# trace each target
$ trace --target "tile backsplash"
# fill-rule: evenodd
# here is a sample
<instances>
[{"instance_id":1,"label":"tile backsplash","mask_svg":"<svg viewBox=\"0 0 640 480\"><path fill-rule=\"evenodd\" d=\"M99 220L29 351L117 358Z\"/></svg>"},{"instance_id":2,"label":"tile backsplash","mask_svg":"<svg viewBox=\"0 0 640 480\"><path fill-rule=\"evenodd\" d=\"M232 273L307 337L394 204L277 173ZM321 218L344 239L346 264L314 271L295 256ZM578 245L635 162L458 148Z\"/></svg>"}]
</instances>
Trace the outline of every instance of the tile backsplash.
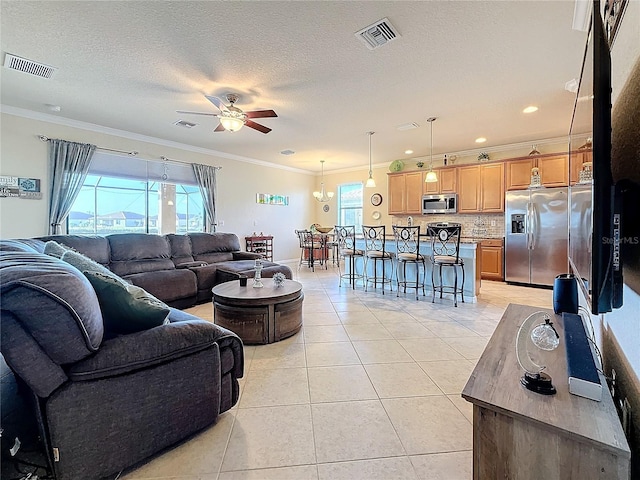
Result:
<instances>
[{"instance_id":1,"label":"tile backsplash","mask_svg":"<svg viewBox=\"0 0 640 480\"><path fill-rule=\"evenodd\" d=\"M476 215L470 214L448 214L416 215L412 216L414 225L421 225L421 231L426 233L427 223L444 222L460 223L462 226L462 237L485 238L503 238L505 234L504 213L498 213L492 214L484 213ZM393 224L403 225L407 225L407 216L392 216Z\"/></svg>"}]
</instances>

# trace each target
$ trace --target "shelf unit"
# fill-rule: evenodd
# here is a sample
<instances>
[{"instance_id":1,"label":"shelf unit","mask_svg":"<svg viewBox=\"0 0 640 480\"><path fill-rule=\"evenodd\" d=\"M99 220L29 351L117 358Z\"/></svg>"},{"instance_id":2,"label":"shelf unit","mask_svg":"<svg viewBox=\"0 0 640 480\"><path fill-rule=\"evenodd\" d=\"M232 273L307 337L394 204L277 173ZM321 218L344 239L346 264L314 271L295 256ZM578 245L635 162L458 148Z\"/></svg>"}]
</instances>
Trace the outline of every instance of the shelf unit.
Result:
<instances>
[{"instance_id":1,"label":"shelf unit","mask_svg":"<svg viewBox=\"0 0 640 480\"><path fill-rule=\"evenodd\" d=\"M246 248L246 252L258 253L264 256L265 259L269 261L273 261L273 236L245 236Z\"/></svg>"}]
</instances>

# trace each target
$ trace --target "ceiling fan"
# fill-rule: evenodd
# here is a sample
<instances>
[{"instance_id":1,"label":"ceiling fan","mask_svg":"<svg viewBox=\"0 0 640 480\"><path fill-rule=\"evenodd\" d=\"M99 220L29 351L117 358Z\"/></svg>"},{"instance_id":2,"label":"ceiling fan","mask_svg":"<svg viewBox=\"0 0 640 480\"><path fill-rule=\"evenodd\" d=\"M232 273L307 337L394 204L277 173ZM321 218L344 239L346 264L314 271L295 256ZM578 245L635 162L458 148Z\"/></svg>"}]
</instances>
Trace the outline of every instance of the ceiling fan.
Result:
<instances>
[{"instance_id":1,"label":"ceiling fan","mask_svg":"<svg viewBox=\"0 0 640 480\"><path fill-rule=\"evenodd\" d=\"M245 125L261 132L265 134L269 133L272 129L257 123L251 120L253 118L258 118L277 117L277 114L272 110L261 110L245 112L234 105L240 99L238 94L230 93L225 96L230 105L226 105L219 97L207 95L204 96L221 111L217 114L186 111L177 111L177 113L210 116L214 116L220 118L220 123L213 132L218 132L226 130L232 132L238 131Z\"/></svg>"}]
</instances>

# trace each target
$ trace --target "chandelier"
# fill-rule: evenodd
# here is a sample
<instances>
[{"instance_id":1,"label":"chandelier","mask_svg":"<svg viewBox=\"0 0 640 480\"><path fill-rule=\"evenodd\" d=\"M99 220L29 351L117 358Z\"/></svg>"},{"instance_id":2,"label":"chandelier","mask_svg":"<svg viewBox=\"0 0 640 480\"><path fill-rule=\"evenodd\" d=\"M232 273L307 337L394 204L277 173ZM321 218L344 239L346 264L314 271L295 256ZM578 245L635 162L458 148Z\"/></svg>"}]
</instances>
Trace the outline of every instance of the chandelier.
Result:
<instances>
[{"instance_id":1,"label":"chandelier","mask_svg":"<svg viewBox=\"0 0 640 480\"><path fill-rule=\"evenodd\" d=\"M372 135L376 132L371 131L367 132L369 136L369 176L366 182L365 187L372 188L372 187L376 187L376 184L374 179L372 175L372 162L371 143L371 139Z\"/></svg>"},{"instance_id":2,"label":"chandelier","mask_svg":"<svg viewBox=\"0 0 640 480\"><path fill-rule=\"evenodd\" d=\"M322 170L322 176L321 187L320 191L314 191L313 196L320 202L327 202L331 200L334 196L334 192L326 192L324 184L324 164L325 160L321 160Z\"/></svg>"},{"instance_id":3,"label":"chandelier","mask_svg":"<svg viewBox=\"0 0 640 480\"><path fill-rule=\"evenodd\" d=\"M436 117L430 117L425 120L430 123L431 127L431 136L430 155L430 159L429 170L425 177L425 183L433 183L438 181L438 179L435 171L433 171L433 123L436 119Z\"/></svg>"}]
</instances>

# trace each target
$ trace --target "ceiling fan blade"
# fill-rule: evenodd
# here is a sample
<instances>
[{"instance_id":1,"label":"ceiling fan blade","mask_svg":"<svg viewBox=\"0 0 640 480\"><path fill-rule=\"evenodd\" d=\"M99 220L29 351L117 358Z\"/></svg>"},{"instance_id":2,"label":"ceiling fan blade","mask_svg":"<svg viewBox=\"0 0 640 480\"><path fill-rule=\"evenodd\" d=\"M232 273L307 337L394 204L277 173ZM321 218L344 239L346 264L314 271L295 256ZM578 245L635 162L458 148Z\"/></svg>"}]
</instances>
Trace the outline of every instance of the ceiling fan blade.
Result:
<instances>
[{"instance_id":1,"label":"ceiling fan blade","mask_svg":"<svg viewBox=\"0 0 640 480\"><path fill-rule=\"evenodd\" d=\"M272 129L257 123L250 120L246 120L245 125L248 127L252 128L261 132L265 134L269 133Z\"/></svg>"},{"instance_id":2,"label":"ceiling fan blade","mask_svg":"<svg viewBox=\"0 0 640 480\"><path fill-rule=\"evenodd\" d=\"M224 126L220 123L219 124L214 130L214 132L218 132L225 131L225 130Z\"/></svg>"},{"instance_id":3,"label":"ceiling fan blade","mask_svg":"<svg viewBox=\"0 0 640 480\"><path fill-rule=\"evenodd\" d=\"M217 114L209 113L196 112L186 111L176 111L177 113L184 114L202 115L205 116L217 116Z\"/></svg>"},{"instance_id":4,"label":"ceiling fan blade","mask_svg":"<svg viewBox=\"0 0 640 480\"><path fill-rule=\"evenodd\" d=\"M205 95L206 98L219 109L223 112L229 111L227 107L221 99L217 97L208 95Z\"/></svg>"},{"instance_id":5,"label":"ceiling fan blade","mask_svg":"<svg viewBox=\"0 0 640 480\"><path fill-rule=\"evenodd\" d=\"M244 112L247 116L247 118L260 118L275 117L279 116L272 110L260 110L258 111L254 111Z\"/></svg>"}]
</instances>

